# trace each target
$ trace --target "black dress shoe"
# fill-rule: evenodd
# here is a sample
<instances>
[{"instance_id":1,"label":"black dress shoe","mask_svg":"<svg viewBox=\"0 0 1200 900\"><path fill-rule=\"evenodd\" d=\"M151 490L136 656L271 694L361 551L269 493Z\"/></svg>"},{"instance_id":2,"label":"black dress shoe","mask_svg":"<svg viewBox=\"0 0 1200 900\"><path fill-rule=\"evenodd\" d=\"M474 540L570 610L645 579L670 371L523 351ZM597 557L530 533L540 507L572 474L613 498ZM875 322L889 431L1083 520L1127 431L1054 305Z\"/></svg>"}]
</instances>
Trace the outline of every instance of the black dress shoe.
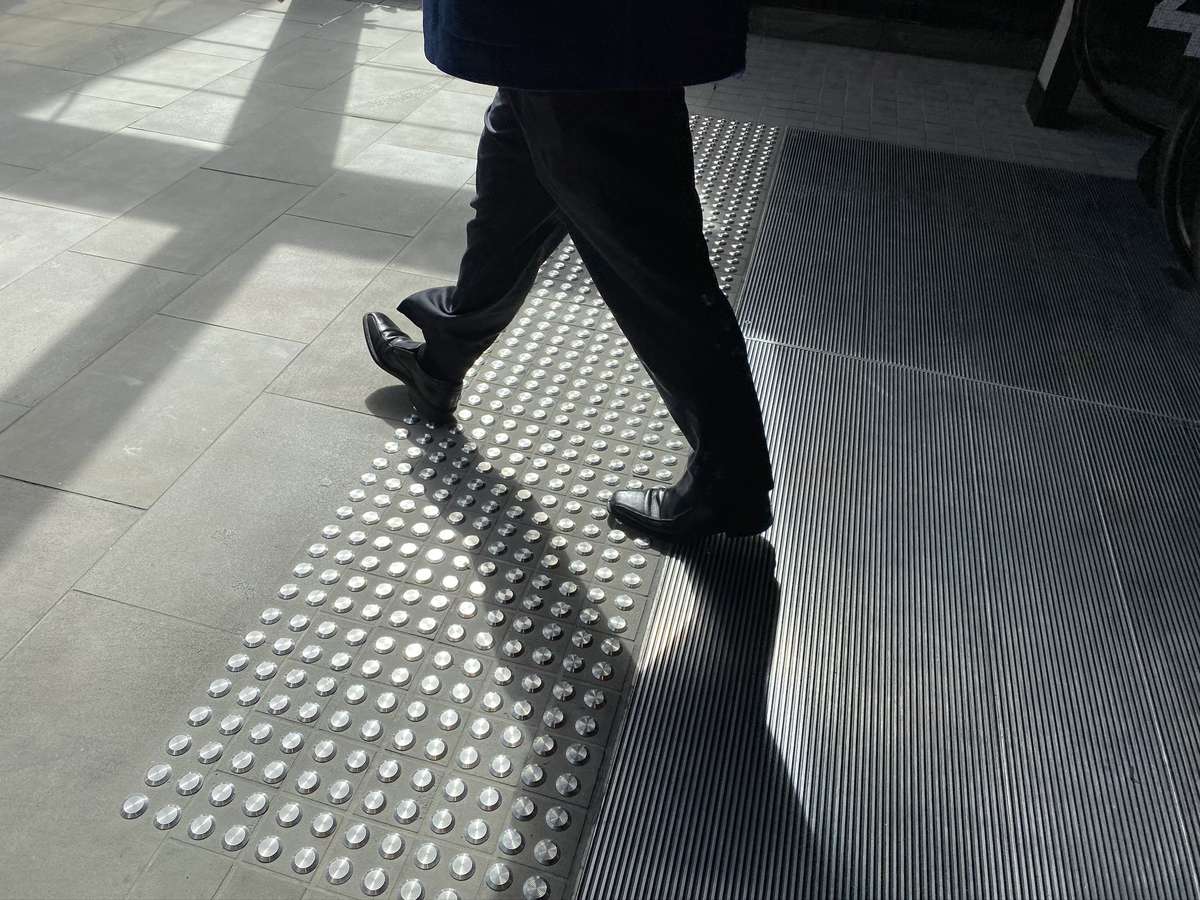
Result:
<instances>
[{"instance_id":1,"label":"black dress shoe","mask_svg":"<svg viewBox=\"0 0 1200 900\"><path fill-rule=\"evenodd\" d=\"M617 491L610 500L610 515L648 533L671 539L698 538L720 533L733 537L751 536L765 531L774 522L767 492L721 501L705 496L700 490L681 491L675 488L652 488L645 490Z\"/></svg>"},{"instance_id":2,"label":"black dress shoe","mask_svg":"<svg viewBox=\"0 0 1200 900\"><path fill-rule=\"evenodd\" d=\"M422 344L412 339L384 314L372 312L363 316L363 326L366 343L372 358L378 366L408 386L410 399L415 409L426 421L436 425L447 424L454 420L454 413L459 400L462 384L435 378L424 371L418 359L418 352Z\"/></svg>"}]
</instances>

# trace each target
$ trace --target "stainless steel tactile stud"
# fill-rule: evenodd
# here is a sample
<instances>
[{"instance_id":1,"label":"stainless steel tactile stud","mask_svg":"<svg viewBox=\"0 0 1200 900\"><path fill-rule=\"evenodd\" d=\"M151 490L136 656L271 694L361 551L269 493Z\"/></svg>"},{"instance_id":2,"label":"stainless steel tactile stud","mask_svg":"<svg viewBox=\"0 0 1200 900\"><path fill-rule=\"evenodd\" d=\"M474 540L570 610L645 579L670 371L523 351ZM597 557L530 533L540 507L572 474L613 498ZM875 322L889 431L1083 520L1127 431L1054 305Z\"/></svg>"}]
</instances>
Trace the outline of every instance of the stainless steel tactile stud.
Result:
<instances>
[{"instance_id":1,"label":"stainless steel tactile stud","mask_svg":"<svg viewBox=\"0 0 1200 900\"><path fill-rule=\"evenodd\" d=\"M235 789L233 784L229 782L224 782L215 786L210 790L209 799L210 805L219 808L225 806L232 801L235 795Z\"/></svg>"},{"instance_id":2,"label":"stainless steel tactile stud","mask_svg":"<svg viewBox=\"0 0 1200 900\"><path fill-rule=\"evenodd\" d=\"M386 797L382 791L374 790L369 792L363 797L362 807L363 811L370 815L375 815L380 813L386 806Z\"/></svg>"},{"instance_id":3,"label":"stainless steel tactile stud","mask_svg":"<svg viewBox=\"0 0 1200 900\"><path fill-rule=\"evenodd\" d=\"M370 830L364 823L354 823L346 832L343 837L343 841L348 848L357 849L365 845L370 838Z\"/></svg>"},{"instance_id":4,"label":"stainless steel tactile stud","mask_svg":"<svg viewBox=\"0 0 1200 900\"><path fill-rule=\"evenodd\" d=\"M542 839L536 844L533 851L533 855L537 862L543 865L552 865L559 859L560 853L559 849L556 843L549 839Z\"/></svg>"},{"instance_id":5,"label":"stainless steel tactile stud","mask_svg":"<svg viewBox=\"0 0 1200 900\"><path fill-rule=\"evenodd\" d=\"M483 843L487 838L489 834L489 829L486 823L483 819L476 818L470 821L464 830L464 836L469 843L476 845Z\"/></svg>"},{"instance_id":6,"label":"stainless steel tactile stud","mask_svg":"<svg viewBox=\"0 0 1200 900\"><path fill-rule=\"evenodd\" d=\"M176 785L177 792L182 796L190 796L195 793L203 786L204 780L203 776L199 773L195 772L188 772L181 777Z\"/></svg>"},{"instance_id":7,"label":"stainless steel tactile stud","mask_svg":"<svg viewBox=\"0 0 1200 900\"><path fill-rule=\"evenodd\" d=\"M478 806L485 811L492 811L499 807L501 800L500 792L494 787L489 785L481 790L478 799Z\"/></svg>"},{"instance_id":8,"label":"stainless steel tactile stud","mask_svg":"<svg viewBox=\"0 0 1200 900\"><path fill-rule=\"evenodd\" d=\"M505 890L512 884L512 875L510 869L504 864L500 862L494 862L486 871L484 878L486 885L492 890L498 892Z\"/></svg>"},{"instance_id":9,"label":"stainless steel tactile stud","mask_svg":"<svg viewBox=\"0 0 1200 900\"><path fill-rule=\"evenodd\" d=\"M291 827L298 823L303 815L299 804L289 801L280 807L276 814L276 820L279 825L283 827Z\"/></svg>"},{"instance_id":10,"label":"stainless steel tactile stud","mask_svg":"<svg viewBox=\"0 0 1200 900\"><path fill-rule=\"evenodd\" d=\"M553 806L547 812L545 818L545 822L548 828L555 831L561 831L566 829L570 826L571 820L570 814L563 806Z\"/></svg>"},{"instance_id":11,"label":"stainless steel tactile stud","mask_svg":"<svg viewBox=\"0 0 1200 900\"><path fill-rule=\"evenodd\" d=\"M244 825L240 824L236 824L229 827L225 832L222 838L222 846L227 850L232 852L240 850L248 843L249 829Z\"/></svg>"},{"instance_id":12,"label":"stainless steel tactile stud","mask_svg":"<svg viewBox=\"0 0 1200 900\"><path fill-rule=\"evenodd\" d=\"M463 881L467 880L473 875L475 867L474 862L468 854L461 853L454 856L450 861L449 868L451 876L457 880Z\"/></svg>"},{"instance_id":13,"label":"stainless steel tactile stud","mask_svg":"<svg viewBox=\"0 0 1200 900\"><path fill-rule=\"evenodd\" d=\"M254 754L249 750L239 750L229 762L229 768L240 775L250 771L254 766Z\"/></svg>"},{"instance_id":14,"label":"stainless steel tactile stud","mask_svg":"<svg viewBox=\"0 0 1200 900\"><path fill-rule=\"evenodd\" d=\"M549 894L549 886L545 879L540 876L535 875L527 878L522 887L522 895L525 900L544 900Z\"/></svg>"},{"instance_id":15,"label":"stainless steel tactile stud","mask_svg":"<svg viewBox=\"0 0 1200 900\"><path fill-rule=\"evenodd\" d=\"M292 869L299 874L306 875L312 872L318 864L319 860L319 856L315 848L308 846L303 846L294 854L291 864Z\"/></svg>"},{"instance_id":16,"label":"stainless steel tactile stud","mask_svg":"<svg viewBox=\"0 0 1200 900\"><path fill-rule=\"evenodd\" d=\"M172 777L173 772L172 768L169 764L161 763L152 766L148 769L145 778L145 782L148 786L155 787L161 786Z\"/></svg>"},{"instance_id":17,"label":"stainless steel tactile stud","mask_svg":"<svg viewBox=\"0 0 1200 900\"><path fill-rule=\"evenodd\" d=\"M520 832L511 827L506 827L500 836L498 846L501 851L509 855L514 855L520 852L524 845L524 839Z\"/></svg>"},{"instance_id":18,"label":"stainless steel tactile stud","mask_svg":"<svg viewBox=\"0 0 1200 900\"><path fill-rule=\"evenodd\" d=\"M351 860L344 856L338 856L329 862L326 868L326 877L329 882L336 885L344 884L351 876L353 872L353 866Z\"/></svg>"},{"instance_id":19,"label":"stainless steel tactile stud","mask_svg":"<svg viewBox=\"0 0 1200 900\"><path fill-rule=\"evenodd\" d=\"M122 804L120 812L123 819L134 819L139 817L145 812L149 801L147 796L143 794L132 794Z\"/></svg>"},{"instance_id":20,"label":"stainless steel tactile stud","mask_svg":"<svg viewBox=\"0 0 1200 900\"><path fill-rule=\"evenodd\" d=\"M334 832L337 826L337 818L331 813L324 811L319 813L314 817L310 826L310 830L314 837L321 838L327 837Z\"/></svg>"},{"instance_id":21,"label":"stainless steel tactile stud","mask_svg":"<svg viewBox=\"0 0 1200 900\"><path fill-rule=\"evenodd\" d=\"M397 893L398 900L421 900L424 896L424 888L420 881L414 878L406 881L401 885Z\"/></svg>"},{"instance_id":22,"label":"stainless steel tactile stud","mask_svg":"<svg viewBox=\"0 0 1200 900\"><path fill-rule=\"evenodd\" d=\"M260 862L267 863L272 862L279 857L282 849L281 843L278 837L274 835L269 835L262 838L258 843L255 849L255 856Z\"/></svg>"},{"instance_id":23,"label":"stainless steel tactile stud","mask_svg":"<svg viewBox=\"0 0 1200 900\"><path fill-rule=\"evenodd\" d=\"M414 854L414 862L419 868L427 870L436 866L440 858L440 854L436 845L426 842L419 846Z\"/></svg>"},{"instance_id":24,"label":"stainless steel tactile stud","mask_svg":"<svg viewBox=\"0 0 1200 900\"><path fill-rule=\"evenodd\" d=\"M384 870L378 867L374 867L366 872L362 880L362 887L363 893L369 896L377 896L381 894L386 890L388 883L388 879Z\"/></svg>"},{"instance_id":25,"label":"stainless steel tactile stud","mask_svg":"<svg viewBox=\"0 0 1200 900\"><path fill-rule=\"evenodd\" d=\"M419 808L416 802L410 798L405 798L398 803L393 814L396 821L400 824L408 825L415 821L419 814Z\"/></svg>"},{"instance_id":26,"label":"stainless steel tactile stud","mask_svg":"<svg viewBox=\"0 0 1200 900\"><path fill-rule=\"evenodd\" d=\"M536 806L533 800L527 796L522 795L515 799L512 806L512 815L519 820L530 820L536 813Z\"/></svg>"},{"instance_id":27,"label":"stainless steel tactile stud","mask_svg":"<svg viewBox=\"0 0 1200 900\"><path fill-rule=\"evenodd\" d=\"M385 859L391 860L397 858L403 852L405 844L402 836L396 832L391 832L383 838L380 844L380 855Z\"/></svg>"}]
</instances>

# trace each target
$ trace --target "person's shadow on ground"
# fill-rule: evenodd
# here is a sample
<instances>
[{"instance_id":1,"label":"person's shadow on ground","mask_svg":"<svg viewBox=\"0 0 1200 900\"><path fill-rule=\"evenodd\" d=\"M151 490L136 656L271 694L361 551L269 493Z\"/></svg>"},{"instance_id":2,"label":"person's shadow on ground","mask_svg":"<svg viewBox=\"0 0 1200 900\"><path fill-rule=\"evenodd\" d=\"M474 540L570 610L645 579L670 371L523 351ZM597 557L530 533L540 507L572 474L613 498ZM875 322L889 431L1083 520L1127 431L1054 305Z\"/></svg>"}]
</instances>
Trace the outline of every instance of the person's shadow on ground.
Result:
<instances>
[{"instance_id":1,"label":"person's shadow on ground","mask_svg":"<svg viewBox=\"0 0 1200 900\"><path fill-rule=\"evenodd\" d=\"M641 668L630 691L624 735L611 747L613 771L579 882L579 898L821 898L859 894L861 887L813 832L792 774L801 764L794 728L802 711L788 701L795 693L771 689L774 658L781 600L773 547L762 538L739 541L715 539L679 551L667 562L656 611L641 633ZM775 735L783 730L794 736L784 751L798 758L789 760L780 752Z\"/></svg>"}]
</instances>

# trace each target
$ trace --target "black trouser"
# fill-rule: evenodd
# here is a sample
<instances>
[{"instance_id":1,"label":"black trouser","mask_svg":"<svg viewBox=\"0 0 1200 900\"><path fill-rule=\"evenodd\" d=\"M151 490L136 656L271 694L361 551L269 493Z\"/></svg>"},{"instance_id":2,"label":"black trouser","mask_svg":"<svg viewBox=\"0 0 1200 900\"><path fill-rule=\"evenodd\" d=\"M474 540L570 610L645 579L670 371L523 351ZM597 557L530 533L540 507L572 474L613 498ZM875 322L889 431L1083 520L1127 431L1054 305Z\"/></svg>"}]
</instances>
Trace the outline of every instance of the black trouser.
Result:
<instances>
[{"instance_id":1,"label":"black trouser","mask_svg":"<svg viewBox=\"0 0 1200 900\"><path fill-rule=\"evenodd\" d=\"M725 484L750 490L769 489L773 484L760 411L739 327L711 268L694 181L692 145L683 91L549 93L500 89L488 110L478 152L474 212L456 286L420 291L398 307L422 330L426 344L420 361L432 376L457 381L516 315L546 257L569 232L594 282L694 450L688 478L720 492Z\"/></svg>"}]
</instances>

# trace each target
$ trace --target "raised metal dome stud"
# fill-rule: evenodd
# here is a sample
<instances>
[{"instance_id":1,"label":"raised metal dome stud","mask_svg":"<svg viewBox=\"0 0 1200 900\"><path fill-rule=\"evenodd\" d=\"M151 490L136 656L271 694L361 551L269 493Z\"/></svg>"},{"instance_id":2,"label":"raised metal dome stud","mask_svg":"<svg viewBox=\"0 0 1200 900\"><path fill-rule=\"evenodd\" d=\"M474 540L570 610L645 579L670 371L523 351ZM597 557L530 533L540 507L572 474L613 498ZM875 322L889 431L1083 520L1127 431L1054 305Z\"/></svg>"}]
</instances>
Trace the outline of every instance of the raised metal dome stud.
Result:
<instances>
[{"instance_id":1,"label":"raised metal dome stud","mask_svg":"<svg viewBox=\"0 0 1200 900\"><path fill-rule=\"evenodd\" d=\"M396 821L400 824L410 824L415 821L419 814L419 808L416 802L410 798L406 798L398 803L393 814Z\"/></svg>"},{"instance_id":2,"label":"raised metal dome stud","mask_svg":"<svg viewBox=\"0 0 1200 900\"><path fill-rule=\"evenodd\" d=\"M553 841L549 839L541 839L535 846L533 852L534 857L537 862L543 865L552 865L557 862L560 856L560 852L557 844Z\"/></svg>"},{"instance_id":3,"label":"raised metal dome stud","mask_svg":"<svg viewBox=\"0 0 1200 900\"><path fill-rule=\"evenodd\" d=\"M386 759L379 764L376 771L376 775L381 782L390 783L396 780L400 773L400 767L398 762L393 759Z\"/></svg>"},{"instance_id":4,"label":"raised metal dome stud","mask_svg":"<svg viewBox=\"0 0 1200 900\"><path fill-rule=\"evenodd\" d=\"M522 795L516 798L513 803L511 811L513 816L522 821L531 819L536 813L536 806L533 800L527 796Z\"/></svg>"},{"instance_id":5,"label":"raised metal dome stud","mask_svg":"<svg viewBox=\"0 0 1200 900\"><path fill-rule=\"evenodd\" d=\"M276 822L282 827L288 828L293 826L299 822L302 817L302 812L299 804L289 801L281 806L276 814Z\"/></svg>"},{"instance_id":6,"label":"raised metal dome stud","mask_svg":"<svg viewBox=\"0 0 1200 900\"><path fill-rule=\"evenodd\" d=\"M123 801L120 812L123 819L135 819L141 816L147 809L149 802L148 797L144 794L132 794Z\"/></svg>"},{"instance_id":7,"label":"raised metal dome stud","mask_svg":"<svg viewBox=\"0 0 1200 900\"><path fill-rule=\"evenodd\" d=\"M148 786L157 787L167 782L172 776L173 772L172 768L169 764L161 763L152 766L148 769L145 778L145 782Z\"/></svg>"},{"instance_id":8,"label":"raised metal dome stud","mask_svg":"<svg viewBox=\"0 0 1200 900\"><path fill-rule=\"evenodd\" d=\"M317 762L324 763L329 761L335 757L338 749L337 745L334 741L327 739L323 739L316 744L313 748L312 755Z\"/></svg>"},{"instance_id":9,"label":"raised metal dome stud","mask_svg":"<svg viewBox=\"0 0 1200 900\"><path fill-rule=\"evenodd\" d=\"M405 843L402 835L396 832L390 832L381 840L379 850L380 854L384 859L391 860L400 856L404 849Z\"/></svg>"},{"instance_id":10,"label":"raised metal dome stud","mask_svg":"<svg viewBox=\"0 0 1200 900\"><path fill-rule=\"evenodd\" d=\"M445 834L451 830L454 826L454 818L452 813L447 809L443 808L435 811L430 817L429 821L431 830L437 834Z\"/></svg>"},{"instance_id":11,"label":"raised metal dome stud","mask_svg":"<svg viewBox=\"0 0 1200 900\"><path fill-rule=\"evenodd\" d=\"M352 786L347 780L339 779L330 785L327 796L329 801L335 804L343 804L348 800L352 793Z\"/></svg>"},{"instance_id":12,"label":"raised metal dome stud","mask_svg":"<svg viewBox=\"0 0 1200 900\"><path fill-rule=\"evenodd\" d=\"M179 734L170 738L167 743L166 748L169 755L178 756L185 754L190 749L192 742L190 736L183 734Z\"/></svg>"},{"instance_id":13,"label":"raised metal dome stud","mask_svg":"<svg viewBox=\"0 0 1200 900\"><path fill-rule=\"evenodd\" d=\"M370 830L364 823L354 823L345 833L343 839L346 846L352 849L359 849L367 843L370 837Z\"/></svg>"},{"instance_id":14,"label":"raised metal dome stud","mask_svg":"<svg viewBox=\"0 0 1200 900\"><path fill-rule=\"evenodd\" d=\"M510 855L515 855L520 852L524 845L524 838L518 830L512 827L507 827L502 832L499 838L498 846L501 852Z\"/></svg>"},{"instance_id":15,"label":"raised metal dome stud","mask_svg":"<svg viewBox=\"0 0 1200 900\"><path fill-rule=\"evenodd\" d=\"M261 839L258 843L255 849L255 856L261 863L270 863L279 857L282 849L281 843L278 837L274 835L268 835Z\"/></svg>"},{"instance_id":16,"label":"raised metal dome stud","mask_svg":"<svg viewBox=\"0 0 1200 900\"><path fill-rule=\"evenodd\" d=\"M339 885L344 883L349 880L353 872L353 866L351 860L344 856L339 856L331 860L326 867L326 878L332 884Z\"/></svg>"},{"instance_id":17,"label":"raised metal dome stud","mask_svg":"<svg viewBox=\"0 0 1200 900\"><path fill-rule=\"evenodd\" d=\"M427 870L436 866L440 858L440 853L436 845L427 842L420 845L414 853L414 862L419 868Z\"/></svg>"},{"instance_id":18,"label":"raised metal dome stud","mask_svg":"<svg viewBox=\"0 0 1200 900\"><path fill-rule=\"evenodd\" d=\"M326 811L322 811L313 818L310 829L313 836L322 839L327 837L334 832L337 826L337 818L331 813Z\"/></svg>"},{"instance_id":19,"label":"raised metal dome stud","mask_svg":"<svg viewBox=\"0 0 1200 900\"><path fill-rule=\"evenodd\" d=\"M508 866L500 862L494 862L486 871L484 878L486 885L492 890L498 892L506 890L513 882L511 871Z\"/></svg>"},{"instance_id":20,"label":"raised metal dome stud","mask_svg":"<svg viewBox=\"0 0 1200 900\"><path fill-rule=\"evenodd\" d=\"M297 874L306 875L314 871L319 861L319 856L315 848L308 846L300 848L294 855L291 863L291 867Z\"/></svg>"},{"instance_id":21,"label":"raised metal dome stud","mask_svg":"<svg viewBox=\"0 0 1200 900\"><path fill-rule=\"evenodd\" d=\"M431 770L427 768L419 768L413 775L410 782L413 789L423 793L429 790L435 782L435 778Z\"/></svg>"},{"instance_id":22,"label":"raised metal dome stud","mask_svg":"<svg viewBox=\"0 0 1200 900\"><path fill-rule=\"evenodd\" d=\"M182 796L191 796L200 790L204 783L204 778L200 773L194 772L188 772L181 777L176 785L177 792Z\"/></svg>"},{"instance_id":23,"label":"raised metal dome stud","mask_svg":"<svg viewBox=\"0 0 1200 900\"><path fill-rule=\"evenodd\" d=\"M361 884L363 893L369 896L378 896L386 890L388 883L387 873L381 867L373 867L365 873Z\"/></svg>"},{"instance_id":24,"label":"raised metal dome stud","mask_svg":"<svg viewBox=\"0 0 1200 900\"><path fill-rule=\"evenodd\" d=\"M418 879L413 878L405 881L400 887L397 893L398 900L421 900L424 896L424 887Z\"/></svg>"},{"instance_id":25,"label":"raised metal dome stud","mask_svg":"<svg viewBox=\"0 0 1200 900\"><path fill-rule=\"evenodd\" d=\"M470 879L474 872L475 868L474 862L468 854L464 853L456 854L450 861L449 868L451 876L457 880L462 881Z\"/></svg>"},{"instance_id":26,"label":"raised metal dome stud","mask_svg":"<svg viewBox=\"0 0 1200 900\"><path fill-rule=\"evenodd\" d=\"M237 851L246 846L249 836L249 829L244 824L234 824L227 829L222 837L222 845L225 850L230 851Z\"/></svg>"},{"instance_id":27,"label":"raised metal dome stud","mask_svg":"<svg viewBox=\"0 0 1200 900\"><path fill-rule=\"evenodd\" d=\"M262 792L255 792L247 796L243 803L243 811L245 815L252 818L260 816L266 812L269 806L269 799L266 793Z\"/></svg>"},{"instance_id":28,"label":"raised metal dome stud","mask_svg":"<svg viewBox=\"0 0 1200 900\"><path fill-rule=\"evenodd\" d=\"M229 782L223 782L213 787L210 791L209 798L210 805L218 808L223 807L229 804L235 796L235 788L233 784Z\"/></svg>"}]
</instances>

